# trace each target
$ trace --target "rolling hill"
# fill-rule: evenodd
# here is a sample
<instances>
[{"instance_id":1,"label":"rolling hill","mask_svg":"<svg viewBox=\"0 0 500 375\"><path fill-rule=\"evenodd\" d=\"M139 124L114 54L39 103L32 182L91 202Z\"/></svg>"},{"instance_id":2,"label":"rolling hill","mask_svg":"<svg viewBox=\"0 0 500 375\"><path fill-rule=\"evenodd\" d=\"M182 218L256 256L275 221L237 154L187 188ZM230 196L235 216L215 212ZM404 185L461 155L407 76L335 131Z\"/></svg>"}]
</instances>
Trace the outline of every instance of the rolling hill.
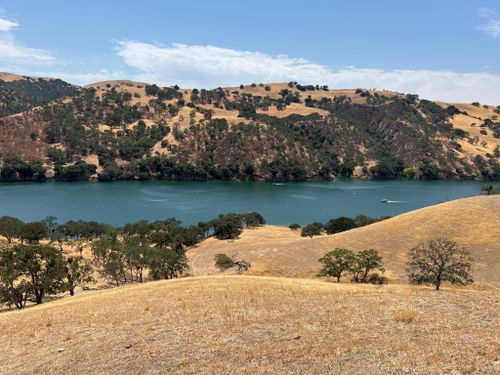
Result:
<instances>
[{"instance_id":1,"label":"rolling hill","mask_svg":"<svg viewBox=\"0 0 500 375\"><path fill-rule=\"evenodd\" d=\"M370 248L378 250L383 257L388 276L394 282L405 282L406 252L419 242L444 236L471 250L475 259L474 277L476 281L491 283L500 283L500 196L480 196L460 199L409 212L384 221L333 235L326 235L310 238L300 237L299 231L292 231L285 227L268 226L244 231L240 239L233 241L222 241L211 237L187 252L194 275L204 275L221 274L214 264L214 256L218 253L223 253L250 261L254 265L247 274L258 275L296 277L314 277L321 266L317 260L330 250L340 247L357 251Z\"/></svg>"},{"instance_id":2,"label":"rolling hill","mask_svg":"<svg viewBox=\"0 0 500 375\"><path fill-rule=\"evenodd\" d=\"M382 286L336 284L313 280L240 276L211 276L154 282L83 294L27 309L0 314L0 350L3 359L0 374L135 373L162 374L318 374L331 373L354 374L422 374L451 373L490 374L499 373L500 349L498 338L498 290L448 289L438 292L429 289L390 285Z\"/></svg>"},{"instance_id":3,"label":"rolling hill","mask_svg":"<svg viewBox=\"0 0 500 375\"><path fill-rule=\"evenodd\" d=\"M0 73L0 156L5 167L0 179L15 181L54 179L67 180L79 179L120 180L160 178L169 179L305 180L310 179L329 179L341 176L356 176L366 178L467 178L496 179L500 177L499 107L477 103L467 104L434 102L411 95L378 90L352 89L337 89L295 83L255 84L209 90L159 86L123 80L100 82L79 88L56 79L27 77Z\"/></svg>"}]
</instances>

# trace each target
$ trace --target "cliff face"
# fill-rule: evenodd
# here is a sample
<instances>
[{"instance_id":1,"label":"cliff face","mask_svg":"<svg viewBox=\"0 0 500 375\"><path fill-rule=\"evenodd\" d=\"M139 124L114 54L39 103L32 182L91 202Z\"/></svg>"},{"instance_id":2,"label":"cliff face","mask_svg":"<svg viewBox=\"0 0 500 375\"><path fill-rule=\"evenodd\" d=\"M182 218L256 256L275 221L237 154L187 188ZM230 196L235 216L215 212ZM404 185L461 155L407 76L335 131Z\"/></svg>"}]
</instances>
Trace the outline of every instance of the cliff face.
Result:
<instances>
[{"instance_id":1,"label":"cliff face","mask_svg":"<svg viewBox=\"0 0 500 375\"><path fill-rule=\"evenodd\" d=\"M303 86L297 83L244 86L210 90L184 90L175 86L165 88L127 81L116 81L97 83L84 88L72 86L60 80L24 78L8 82L0 79L0 156L3 160L2 180L33 180L30 169L36 163L40 180L40 167L49 175L62 179L84 179L96 177L102 180L162 178L185 179L235 179L298 180L352 175L370 178L475 178L496 179L500 177L499 107L431 102L415 96L382 91L354 90L334 90L318 86Z\"/></svg>"}]
</instances>

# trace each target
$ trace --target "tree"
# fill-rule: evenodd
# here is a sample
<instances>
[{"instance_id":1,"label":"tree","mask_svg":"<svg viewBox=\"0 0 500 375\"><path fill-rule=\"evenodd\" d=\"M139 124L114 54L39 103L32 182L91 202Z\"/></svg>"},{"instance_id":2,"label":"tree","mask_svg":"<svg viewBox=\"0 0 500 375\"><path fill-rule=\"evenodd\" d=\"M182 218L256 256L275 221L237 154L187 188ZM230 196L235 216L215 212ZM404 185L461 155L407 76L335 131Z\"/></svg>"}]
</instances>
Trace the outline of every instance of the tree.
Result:
<instances>
[{"instance_id":1,"label":"tree","mask_svg":"<svg viewBox=\"0 0 500 375\"><path fill-rule=\"evenodd\" d=\"M20 237L22 241L26 241L31 244L37 244L41 240L47 236L47 228L45 224L41 222L30 222L23 225L20 230Z\"/></svg>"},{"instance_id":2,"label":"tree","mask_svg":"<svg viewBox=\"0 0 500 375\"><path fill-rule=\"evenodd\" d=\"M214 256L215 265L222 271L226 270L233 267L237 267L237 274L241 274L246 271L251 267L251 262L244 260L236 260L222 253L219 253Z\"/></svg>"},{"instance_id":3,"label":"tree","mask_svg":"<svg viewBox=\"0 0 500 375\"><path fill-rule=\"evenodd\" d=\"M352 229L356 227L356 222L352 218L346 217L339 217L335 219L332 219L325 224L324 229L326 230L327 234L332 234L337 233L351 229Z\"/></svg>"},{"instance_id":4,"label":"tree","mask_svg":"<svg viewBox=\"0 0 500 375\"><path fill-rule=\"evenodd\" d=\"M471 270L473 260L468 250L458 246L456 242L442 238L420 243L409 251L408 256L407 271L409 281L414 284L427 284L434 285L438 291L442 283L447 281L451 284L465 285L472 282Z\"/></svg>"},{"instance_id":5,"label":"tree","mask_svg":"<svg viewBox=\"0 0 500 375\"><path fill-rule=\"evenodd\" d=\"M60 251L53 247L44 245L17 245L2 251L0 259L0 279L2 286L2 296L10 296L10 300L15 303L17 307L23 307L26 301L31 299L38 304L42 303L43 299L46 295L55 294L64 290L65 285L63 280L66 272L64 259Z\"/></svg>"},{"instance_id":6,"label":"tree","mask_svg":"<svg viewBox=\"0 0 500 375\"><path fill-rule=\"evenodd\" d=\"M30 286L29 280L24 277L22 270L15 261L15 253L10 249L0 252L0 303L5 304L8 306L14 305L18 308L23 308L28 300L32 298L32 289Z\"/></svg>"},{"instance_id":7,"label":"tree","mask_svg":"<svg viewBox=\"0 0 500 375\"><path fill-rule=\"evenodd\" d=\"M375 249L369 249L360 251L356 256L354 268L356 273L355 274L355 280L362 282L366 282L370 271L377 269L382 272L385 272L382 262L383 259Z\"/></svg>"},{"instance_id":8,"label":"tree","mask_svg":"<svg viewBox=\"0 0 500 375\"><path fill-rule=\"evenodd\" d=\"M101 273L104 277L112 280L117 287L121 284L126 283L127 279L126 266L125 259L123 254L120 250L116 250L112 249L106 257L103 262Z\"/></svg>"},{"instance_id":9,"label":"tree","mask_svg":"<svg viewBox=\"0 0 500 375\"><path fill-rule=\"evenodd\" d=\"M214 221L214 236L217 238L222 240L227 239L235 239L241 234L242 230L242 220L239 214L231 214L221 215Z\"/></svg>"},{"instance_id":10,"label":"tree","mask_svg":"<svg viewBox=\"0 0 500 375\"><path fill-rule=\"evenodd\" d=\"M2 216L0 219L0 235L4 236L9 244L11 243L13 238L19 237L22 226L23 227L24 223L20 220L16 218L8 216Z\"/></svg>"},{"instance_id":11,"label":"tree","mask_svg":"<svg viewBox=\"0 0 500 375\"><path fill-rule=\"evenodd\" d=\"M355 254L351 250L341 248L337 248L333 251L329 252L323 257L319 259L319 262L323 263L323 268L319 271L319 276L329 276L336 277L338 283L344 272L352 271L353 267L355 266L356 258Z\"/></svg>"},{"instance_id":12,"label":"tree","mask_svg":"<svg viewBox=\"0 0 500 375\"><path fill-rule=\"evenodd\" d=\"M149 267L151 277L156 280L161 279L170 279L181 276L189 267L186 258L184 254L180 254L173 250L168 248L166 249L158 249L152 253L148 267Z\"/></svg>"},{"instance_id":13,"label":"tree","mask_svg":"<svg viewBox=\"0 0 500 375\"><path fill-rule=\"evenodd\" d=\"M290 229L294 231L299 229L301 228L300 224L296 223L293 223L288 226L289 228Z\"/></svg>"},{"instance_id":14,"label":"tree","mask_svg":"<svg viewBox=\"0 0 500 375\"><path fill-rule=\"evenodd\" d=\"M254 228L258 226L264 225L266 223L264 218L260 213L256 212L248 212L250 213L243 214L243 219L245 223L246 227L250 227Z\"/></svg>"},{"instance_id":15,"label":"tree","mask_svg":"<svg viewBox=\"0 0 500 375\"><path fill-rule=\"evenodd\" d=\"M323 224L318 222L314 222L310 224L308 224L302 228L301 232L301 236L304 237L308 236L312 238L314 236L321 235L323 230Z\"/></svg>"},{"instance_id":16,"label":"tree","mask_svg":"<svg viewBox=\"0 0 500 375\"><path fill-rule=\"evenodd\" d=\"M66 271L66 289L69 290L71 296L74 296L74 291L77 286L81 286L83 287L88 284L95 281L92 275L93 270L91 266L86 261L81 258L76 258L71 257L67 258Z\"/></svg>"},{"instance_id":17,"label":"tree","mask_svg":"<svg viewBox=\"0 0 500 375\"><path fill-rule=\"evenodd\" d=\"M51 242L57 239L57 231L58 227L57 218L53 216L47 216L46 218L41 221L46 227L47 231L47 235L46 236Z\"/></svg>"},{"instance_id":18,"label":"tree","mask_svg":"<svg viewBox=\"0 0 500 375\"><path fill-rule=\"evenodd\" d=\"M143 279L144 269L147 267L150 260L151 252L153 251L150 247L143 246L136 240L128 239L124 244L123 248L130 275L130 279L131 281L135 280L142 283Z\"/></svg>"}]
</instances>

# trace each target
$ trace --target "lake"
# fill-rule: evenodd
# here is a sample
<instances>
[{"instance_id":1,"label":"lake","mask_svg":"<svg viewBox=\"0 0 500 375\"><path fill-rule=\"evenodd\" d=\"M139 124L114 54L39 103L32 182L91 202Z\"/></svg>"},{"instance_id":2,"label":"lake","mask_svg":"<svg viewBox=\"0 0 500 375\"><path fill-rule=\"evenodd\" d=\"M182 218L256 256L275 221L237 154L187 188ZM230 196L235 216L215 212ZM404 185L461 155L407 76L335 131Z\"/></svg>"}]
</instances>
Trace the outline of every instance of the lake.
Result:
<instances>
[{"instance_id":1,"label":"lake","mask_svg":"<svg viewBox=\"0 0 500 375\"><path fill-rule=\"evenodd\" d=\"M478 194L484 182L476 181L375 181L339 180L330 182L281 183L211 181L203 182L183 182L161 181L98 183L89 182L11 183L0 184L0 216L5 215L15 216L25 221L39 220L49 215L57 217L60 222L72 219L94 220L115 225L120 225L142 219L154 220L175 217L182 220L184 224L190 224L216 217L219 213L259 211L270 224L287 225L294 222L304 224L316 221L325 222L333 217L363 214L374 217L397 214L454 199Z\"/></svg>"}]
</instances>

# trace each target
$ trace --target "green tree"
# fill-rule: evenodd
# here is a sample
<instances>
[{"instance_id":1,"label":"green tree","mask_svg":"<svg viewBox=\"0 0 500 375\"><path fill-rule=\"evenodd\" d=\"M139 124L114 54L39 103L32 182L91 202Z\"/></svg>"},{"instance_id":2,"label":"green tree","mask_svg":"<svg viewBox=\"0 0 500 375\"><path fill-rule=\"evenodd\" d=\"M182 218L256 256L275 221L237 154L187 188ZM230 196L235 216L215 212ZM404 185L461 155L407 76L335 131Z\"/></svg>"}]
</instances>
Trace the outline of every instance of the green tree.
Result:
<instances>
[{"instance_id":1,"label":"green tree","mask_svg":"<svg viewBox=\"0 0 500 375\"><path fill-rule=\"evenodd\" d=\"M410 250L408 254L407 272L409 281L414 284L430 284L435 286L436 290L439 290L443 282L447 282L451 284L465 285L472 282L471 270L473 260L468 250L458 246L456 242L442 238L434 240L430 240L419 244Z\"/></svg>"},{"instance_id":2,"label":"green tree","mask_svg":"<svg viewBox=\"0 0 500 375\"><path fill-rule=\"evenodd\" d=\"M337 217L339 218L332 219L329 221L324 225L324 229L326 230L327 234L332 234L337 233L355 228L356 226L356 222L352 218L346 217Z\"/></svg>"},{"instance_id":3,"label":"green tree","mask_svg":"<svg viewBox=\"0 0 500 375\"><path fill-rule=\"evenodd\" d=\"M151 277L156 280L161 279L170 279L181 276L189 267L188 266L187 259L184 254L180 254L173 250L168 248L166 249L156 249L151 255L150 260L148 265Z\"/></svg>"},{"instance_id":4,"label":"green tree","mask_svg":"<svg viewBox=\"0 0 500 375\"><path fill-rule=\"evenodd\" d=\"M16 218L8 216L2 216L0 219L0 235L5 237L10 245L13 238L19 237L22 228L24 224L22 221Z\"/></svg>"},{"instance_id":5,"label":"green tree","mask_svg":"<svg viewBox=\"0 0 500 375\"><path fill-rule=\"evenodd\" d=\"M311 237L321 235L323 231L323 224L318 222L314 222L303 226L301 232L301 236L304 237L308 236Z\"/></svg>"},{"instance_id":6,"label":"green tree","mask_svg":"<svg viewBox=\"0 0 500 375\"><path fill-rule=\"evenodd\" d=\"M319 276L329 276L336 277L338 282L340 282L340 279L345 272L351 272L355 266L356 258L355 254L351 251L347 249L340 248L336 248L336 249L328 253L323 257L319 259L319 262L323 264L323 268L319 271Z\"/></svg>"},{"instance_id":7,"label":"green tree","mask_svg":"<svg viewBox=\"0 0 500 375\"><path fill-rule=\"evenodd\" d=\"M355 271L355 280L362 282L366 282L369 272L376 269L382 272L386 272L382 262L383 259L375 249L369 249L360 251L356 256L354 267Z\"/></svg>"},{"instance_id":8,"label":"green tree","mask_svg":"<svg viewBox=\"0 0 500 375\"><path fill-rule=\"evenodd\" d=\"M127 270L125 257L123 253L120 248L111 250L106 256L103 262L102 266L101 275L115 283L116 286L120 286L122 284L127 282Z\"/></svg>"},{"instance_id":9,"label":"green tree","mask_svg":"<svg viewBox=\"0 0 500 375\"><path fill-rule=\"evenodd\" d=\"M81 258L68 257L66 267L66 289L69 290L71 296L74 296L74 291L77 286L83 287L90 283L95 282L95 281L92 275L93 270L90 264Z\"/></svg>"},{"instance_id":10,"label":"green tree","mask_svg":"<svg viewBox=\"0 0 500 375\"><path fill-rule=\"evenodd\" d=\"M44 245L17 245L3 250L0 259L0 277L3 291L2 295L10 295L17 307L21 307L18 302L24 299L33 298L34 303L41 304L46 295L55 294L63 291L65 286L64 279L66 271L64 259L60 251L53 247Z\"/></svg>"},{"instance_id":11,"label":"green tree","mask_svg":"<svg viewBox=\"0 0 500 375\"><path fill-rule=\"evenodd\" d=\"M23 225L20 230L20 237L22 242L26 241L30 244L37 244L41 240L47 237L47 228L45 224L41 222L35 221L37 222L30 222Z\"/></svg>"},{"instance_id":12,"label":"green tree","mask_svg":"<svg viewBox=\"0 0 500 375\"><path fill-rule=\"evenodd\" d=\"M123 245L123 249L130 276L130 280L133 281L135 280L142 283L144 278L144 270L149 264L151 255L154 250L146 246L143 246L139 241L135 240L128 239Z\"/></svg>"},{"instance_id":13,"label":"green tree","mask_svg":"<svg viewBox=\"0 0 500 375\"><path fill-rule=\"evenodd\" d=\"M241 234L242 230L242 220L241 215L229 213L231 214L221 215L214 221L214 236L217 238L222 240L227 239L235 239Z\"/></svg>"},{"instance_id":14,"label":"green tree","mask_svg":"<svg viewBox=\"0 0 500 375\"><path fill-rule=\"evenodd\" d=\"M250 227L254 228L258 226L264 225L266 223L264 218L260 213L256 212L248 212L250 213L243 214L243 219L245 223L246 227Z\"/></svg>"}]
</instances>

